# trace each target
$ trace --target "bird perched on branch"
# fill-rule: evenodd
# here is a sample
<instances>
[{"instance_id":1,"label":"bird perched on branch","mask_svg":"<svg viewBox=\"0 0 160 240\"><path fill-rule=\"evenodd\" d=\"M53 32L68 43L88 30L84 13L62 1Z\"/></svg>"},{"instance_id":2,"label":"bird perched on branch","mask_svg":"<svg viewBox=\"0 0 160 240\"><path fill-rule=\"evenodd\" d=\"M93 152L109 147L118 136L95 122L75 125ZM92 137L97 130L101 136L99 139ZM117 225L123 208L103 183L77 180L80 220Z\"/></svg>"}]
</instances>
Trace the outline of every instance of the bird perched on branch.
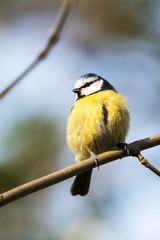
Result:
<instances>
[{"instance_id":1,"label":"bird perched on branch","mask_svg":"<svg viewBox=\"0 0 160 240\"><path fill-rule=\"evenodd\" d=\"M130 118L129 113L127 107L127 103L124 97L118 93L112 85L107 81L101 77L95 74L90 73L80 77L76 82L73 91L76 95L75 102L68 119L67 128L67 140L68 144L71 149L75 154L75 161L78 162L85 160L91 156L95 161L99 161L97 155L101 153L112 149L118 145L119 143L123 143L129 128L129 124ZM83 173L76 176L73 183L71 187L71 193L73 196L78 195L84 196L88 194L89 189L92 170Z\"/></svg>"}]
</instances>

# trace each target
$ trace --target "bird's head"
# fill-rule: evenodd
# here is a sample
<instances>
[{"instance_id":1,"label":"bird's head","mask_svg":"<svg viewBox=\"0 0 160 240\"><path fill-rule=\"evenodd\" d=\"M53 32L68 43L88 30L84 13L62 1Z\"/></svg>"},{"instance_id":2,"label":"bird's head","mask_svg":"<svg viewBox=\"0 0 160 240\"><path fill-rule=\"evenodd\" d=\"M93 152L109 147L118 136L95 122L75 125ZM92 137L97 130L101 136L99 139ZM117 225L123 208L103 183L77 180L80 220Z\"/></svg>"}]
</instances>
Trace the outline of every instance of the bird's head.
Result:
<instances>
[{"instance_id":1,"label":"bird's head","mask_svg":"<svg viewBox=\"0 0 160 240\"><path fill-rule=\"evenodd\" d=\"M116 91L114 88L108 81L97 75L92 73L88 73L80 77L76 82L74 86L73 92L76 93L76 99L74 100L77 100L84 97L95 93L101 91L107 90L111 90Z\"/></svg>"}]
</instances>

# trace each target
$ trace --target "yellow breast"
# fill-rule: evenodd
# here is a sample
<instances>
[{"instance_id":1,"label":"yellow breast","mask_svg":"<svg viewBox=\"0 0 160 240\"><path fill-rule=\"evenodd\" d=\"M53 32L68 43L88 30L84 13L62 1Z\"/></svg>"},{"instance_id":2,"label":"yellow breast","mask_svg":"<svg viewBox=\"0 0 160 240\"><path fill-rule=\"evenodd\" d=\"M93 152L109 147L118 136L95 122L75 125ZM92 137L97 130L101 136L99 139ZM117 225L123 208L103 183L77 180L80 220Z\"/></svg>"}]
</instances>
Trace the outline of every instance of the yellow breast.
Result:
<instances>
[{"instance_id":1,"label":"yellow breast","mask_svg":"<svg viewBox=\"0 0 160 240\"><path fill-rule=\"evenodd\" d=\"M89 157L88 151L90 150L97 154L101 153L110 149L116 146L120 142L124 142L127 133L129 128L129 119L130 121L129 113L127 109L127 104L125 98L119 94L111 90L107 90L105 91L101 91L91 95L82 98L76 101L68 119L67 130L67 141L70 148L72 149L76 156L76 161L80 161L85 159Z\"/></svg>"}]
</instances>

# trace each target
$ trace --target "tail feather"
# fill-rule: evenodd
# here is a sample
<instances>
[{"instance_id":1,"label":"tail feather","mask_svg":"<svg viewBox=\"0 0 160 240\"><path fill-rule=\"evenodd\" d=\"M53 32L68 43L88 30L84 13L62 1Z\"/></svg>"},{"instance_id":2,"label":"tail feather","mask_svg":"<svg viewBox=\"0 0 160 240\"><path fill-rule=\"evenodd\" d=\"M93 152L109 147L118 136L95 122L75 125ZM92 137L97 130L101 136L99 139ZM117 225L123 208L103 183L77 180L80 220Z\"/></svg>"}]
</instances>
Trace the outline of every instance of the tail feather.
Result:
<instances>
[{"instance_id":1,"label":"tail feather","mask_svg":"<svg viewBox=\"0 0 160 240\"><path fill-rule=\"evenodd\" d=\"M76 176L72 184L70 191L73 196L79 195L83 196L87 195L89 191L90 183L91 178L92 170L90 170L88 171L83 173Z\"/></svg>"}]
</instances>

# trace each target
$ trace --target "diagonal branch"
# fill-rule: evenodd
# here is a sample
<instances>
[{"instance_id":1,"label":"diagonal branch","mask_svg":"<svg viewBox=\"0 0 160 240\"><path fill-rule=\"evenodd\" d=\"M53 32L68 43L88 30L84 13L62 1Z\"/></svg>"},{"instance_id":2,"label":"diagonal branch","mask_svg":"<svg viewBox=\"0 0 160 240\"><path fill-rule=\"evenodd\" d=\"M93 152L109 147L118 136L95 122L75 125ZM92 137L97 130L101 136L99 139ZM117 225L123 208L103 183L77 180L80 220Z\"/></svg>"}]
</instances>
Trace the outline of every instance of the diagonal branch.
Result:
<instances>
[{"instance_id":1,"label":"diagonal branch","mask_svg":"<svg viewBox=\"0 0 160 240\"><path fill-rule=\"evenodd\" d=\"M1 207L9 203L28 195L34 192L38 191L47 187L63 181L88 170L96 167L96 165L95 161L91 158L90 158L86 160L68 167L53 173L32 181L17 187L8 191L4 193L0 194L0 207ZM128 146L130 150L130 156L136 156L137 152L139 152L146 149L151 148L155 146L160 145L160 134L151 137L136 141L128 145ZM122 150L117 150L109 151L101 154L98 156L100 159L100 165L101 165L129 156Z\"/></svg>"},{"instance_id":2,"label":"diagonal branch","mask_svg":"<svg viewBox=\"0 0 160 240\"><path fill-rule=\"evenodd\" d=\"M148 168L158 176L160 177L160 171L151 164L149 163L147 159L142 156L138 151L137 153L137 157L141 164Z\"/></svg>"},{"instance_id":3,"label":"diagonal branch","mask_svg":"<svg viewBox=\"0 0 160 240\"><path fill-rule=\"evenodd\" d=\"M8 92L14 88L32 69L40 63L43 59L47 57L52 48L56 43L59 39L60 35L68 17L73 4L74 4L75 0L63 0L61 8L59 12L55 26L50 32L50 36L46 45L44 48L33 62L29 65L25 71L21 74L5 89L0 93L0 99L1 99L6 96Z\"/></svg>"}]
</instances>

